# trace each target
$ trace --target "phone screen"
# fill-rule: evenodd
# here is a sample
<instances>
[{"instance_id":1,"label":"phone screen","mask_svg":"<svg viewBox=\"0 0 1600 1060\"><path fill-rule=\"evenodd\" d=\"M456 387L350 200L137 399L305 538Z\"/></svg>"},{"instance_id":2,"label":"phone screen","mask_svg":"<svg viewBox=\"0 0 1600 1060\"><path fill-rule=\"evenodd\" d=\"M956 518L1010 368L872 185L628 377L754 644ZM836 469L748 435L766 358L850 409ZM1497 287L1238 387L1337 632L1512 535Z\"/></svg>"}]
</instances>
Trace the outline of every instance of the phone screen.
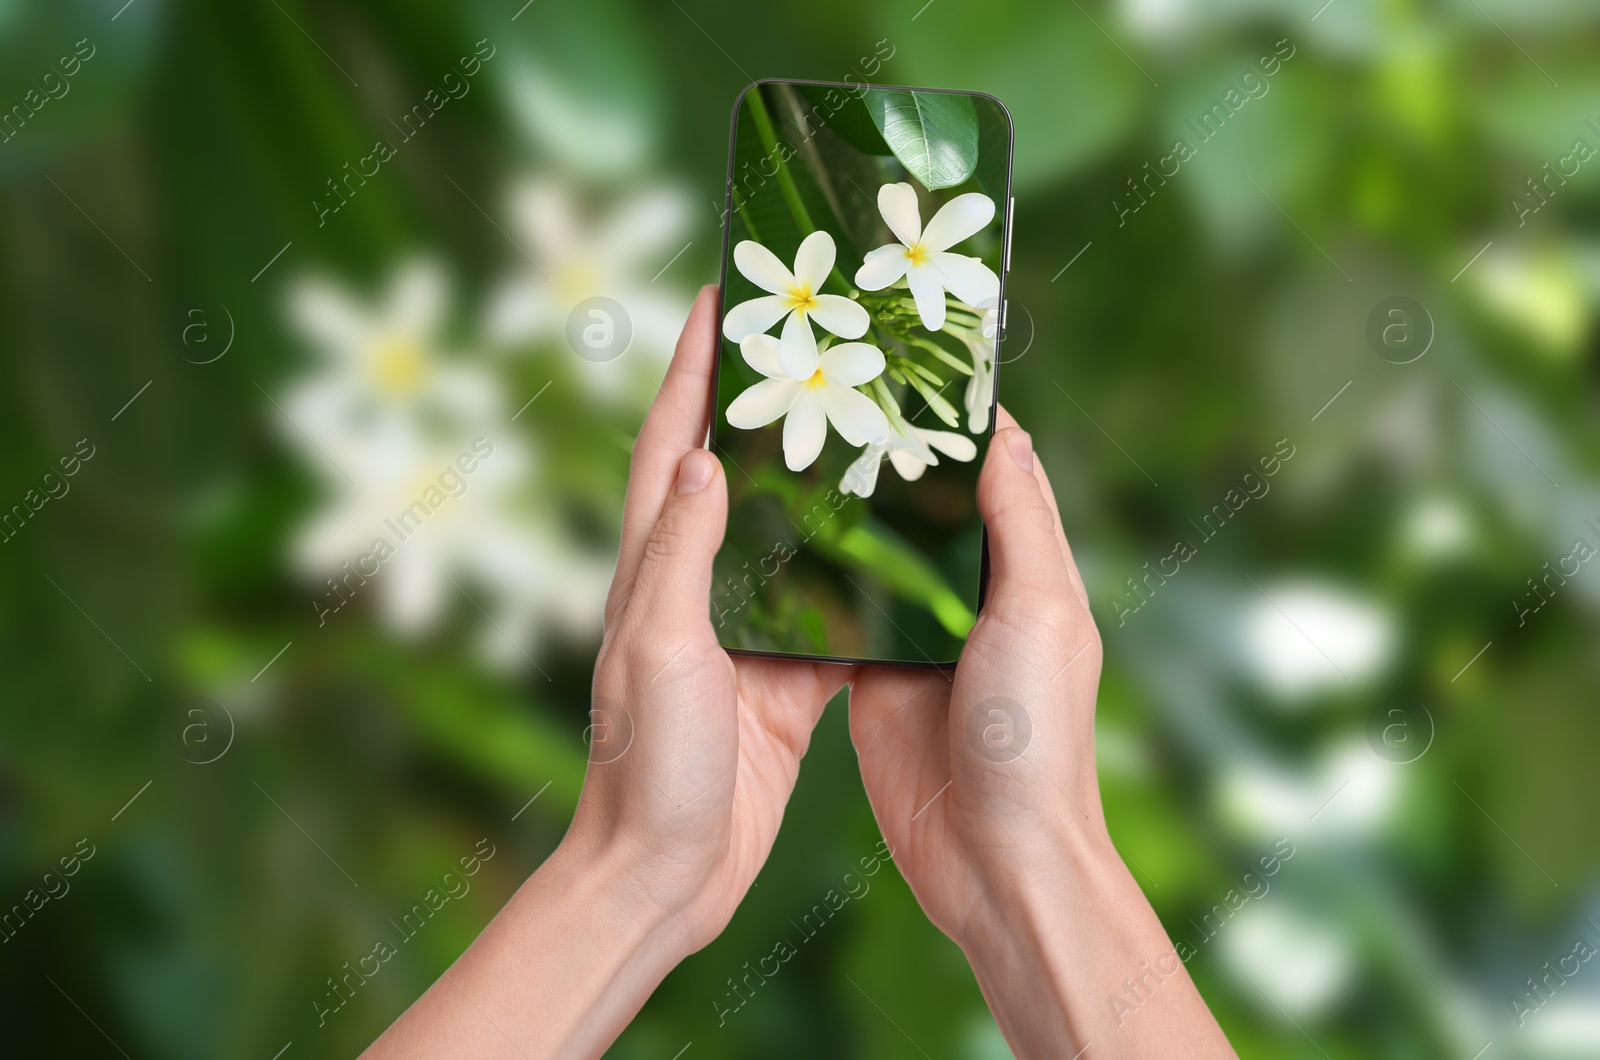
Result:
<instances>
[{"instance_id":1,"label":"phone screen","mask_svg":"<svg viewBox=\"0 0 1600 1060\"><path fill-rule=\"evenodd\" d=\"M796 82L761 82L747 90L735 110L727 206L718 368L711 443L726 471L730 503L726 536L713 570L712 622L724 647L762 653L942 666L955 661L980 604L985 559L975 483L992 434L1013 128L999 100L980 94Z\"/></svg>"}]
</instances>

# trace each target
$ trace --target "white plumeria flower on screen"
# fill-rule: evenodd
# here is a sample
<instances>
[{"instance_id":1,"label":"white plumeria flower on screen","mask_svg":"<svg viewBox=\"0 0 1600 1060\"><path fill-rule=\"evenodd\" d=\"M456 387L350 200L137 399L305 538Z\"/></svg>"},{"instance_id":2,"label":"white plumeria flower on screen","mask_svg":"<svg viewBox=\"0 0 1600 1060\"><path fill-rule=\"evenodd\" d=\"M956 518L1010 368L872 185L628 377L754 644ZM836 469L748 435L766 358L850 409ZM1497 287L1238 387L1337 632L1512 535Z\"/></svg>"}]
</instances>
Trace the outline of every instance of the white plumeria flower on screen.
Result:
<instances>
[{"instance_id":1,"label":"white plumeria flower on screen","mask_svg":"<svg viewBox=\"0 0 1600 1060\"><path fill-rule=\"evenodd\" d=\"M884 353L868 343L846 341L819 353L813 347L809 362L801 362L798 373L788 374L780 363L780 341L767 334L751 334L739 344L746 363L767 378L751 386L731 402L725 413L728 424L741 429L756 429L784 417L783 446L786 466L792 471L805 470L822 451L828 423L852 446L868 445L885 439L892 430L880 406L854 388L870 382L885 370Z\"/></svg>"},{"instance_id":2,"label":"white plumeria flower on screen","mask_svg":"<svg viewBox=\"0 0 1600 1060\"><path fill-rule=\"evenodd\" d=\"M981 320L981 332L977 336L965 331L961 336L973 357L973 372L965 388L964 403L968 416L968 429L974 434L987 431L993 394L993 379L994 357L998 327L998 308L991 306L984 311Z\"/></svg>"},{"instance_id":3,"label":"white plumeria flower on screen","mask_svg":"<svg viewBox=\"0 0 1600 1060\"><path fill-rule=\"evenodd\" d=\"M908 424L910 436L893 430L884 441L868 446L846 471L840 482L840 493L869 497L874 493L882 460L886 454L897 472L907 481L917 481L928 468L939 464L935 450L961 462L968 462L975 458L977 450L974 442L961 433L920 428Z\"/></svg>"},{"instance_id":4,"label":"white plumeria flower on screen","mask_svg":"<svg viewBox=\"0 0 1600 1060\"><path fill-rule=\"evenodd\" d=\"M733 260L739 272L753 284L772 293L735 305L725 316L723 332L727 340L741 344L747 337L768 331L782 319L784 323L778 348L779 361L788 377L804 378L810 374L805 367L816 363L817 344L811 321L840 338L857 339L866 333L870 320L866 310L852 299L837 295L819 293L836 260L836 247L832 235L820 230L804 238L797 252L792 272L771 251L752 240L743 240L734 249Z\"/></svg>"},{"instance_id":5,"label":"white plumeria flower on screen","mask_svg":"<svg viewBox=\"0 0 1600 1060\"><path fill-rule=\"evenodd\" d=\"M649 186L620 201L609 214L593 222L584 216L569 185L553 178L533 177L516 186L510 197L509 220L521 272L491 298L486 325L490 338L499 343L552 342L565 348L567 318L580 303L601 295L622 304L632 324L632 340L624 357L603 363L570 356L571 368L595 397L611 400L626 393L629 379L646 378L653 387L672 352L692 299L659 274L686 246L692 208L688 194L671 186ZM650 371L640 371L640 359L652 366Z\"/></svg>"},{"instance_id":6,"label":"white plumeria flower on screen","mask_svg":"<svg viewBox=\"0 0 1600 1060\"><path fill-rule=\"evenodd\" d=\"M993 220L996 208L991 198L976 192L959 195L943 205L923 228L915 191L908 182L882 185L877 199L881 215L899 243L887 244L868 252L854 280L864 290L881 290L905 278L925 328L936 332L944 326L946 314L944 291L949 290L959 300L975 307L999 297L999 278L978 258L950 252L949 248L979 232Z\"/></svg>"}]
</instances>

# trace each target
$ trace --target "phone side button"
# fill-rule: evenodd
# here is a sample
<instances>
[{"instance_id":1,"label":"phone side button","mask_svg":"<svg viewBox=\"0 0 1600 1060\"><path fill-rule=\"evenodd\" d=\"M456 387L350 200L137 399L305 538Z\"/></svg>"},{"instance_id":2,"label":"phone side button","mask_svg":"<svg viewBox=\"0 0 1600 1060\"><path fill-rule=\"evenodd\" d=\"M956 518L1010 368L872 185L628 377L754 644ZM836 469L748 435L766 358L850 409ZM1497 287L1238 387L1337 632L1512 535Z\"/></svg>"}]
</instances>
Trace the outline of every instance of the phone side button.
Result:
<instances>
[{"instance_id":1,"label":"phone side button","mask_svg":"<svg viewBox=\"0 0 1600 1060\"><path fill-rule=\"evenodd\" d=\"M1011 262L1011 252L1015 237L1013 224L1015 199L1013 195L1008 201L1008 209L1006 223L1006 246L1004 268L1006 272L1010 272Z\"/></svg>"}]
</instances>

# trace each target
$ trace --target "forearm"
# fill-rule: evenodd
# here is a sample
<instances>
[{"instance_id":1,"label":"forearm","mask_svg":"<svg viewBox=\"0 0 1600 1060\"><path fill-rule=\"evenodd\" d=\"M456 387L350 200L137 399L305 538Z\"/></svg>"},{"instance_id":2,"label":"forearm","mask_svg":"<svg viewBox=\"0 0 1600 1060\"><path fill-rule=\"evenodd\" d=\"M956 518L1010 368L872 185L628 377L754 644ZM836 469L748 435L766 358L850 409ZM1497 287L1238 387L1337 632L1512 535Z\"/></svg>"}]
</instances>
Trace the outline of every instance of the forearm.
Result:
<instances>
[{"instance_id":1,"label":"forearm","mask_svg":"<svg viewBox=\"0 0 1600 1060\"><path fill-rule=\"evenodd\" d=\"M1234 1053L1193 984L1153 911L1105 835L1085 820L1076 835L1066 836L1025 873L1012 873L996 881L984 910L962 944L999 1026L1018 1058L1070 1058L1094 1045L1084 1058L1143 1058L1152 1056L1233 1057Z\"/></svg>"},{"instance_id":2,"label":"forearm","mask_svg":"<svg viewBox=\"0 0 1600 1060\"><path fill-rule=\"evenodd\" d=\"M682 928L629 885L628 865L607 851L589 851L570 837L520 889L460 958L364 1055L379 1060L449 1056L532 1059L600 1056L686 952Z\"/></svg>"}]
</instances>

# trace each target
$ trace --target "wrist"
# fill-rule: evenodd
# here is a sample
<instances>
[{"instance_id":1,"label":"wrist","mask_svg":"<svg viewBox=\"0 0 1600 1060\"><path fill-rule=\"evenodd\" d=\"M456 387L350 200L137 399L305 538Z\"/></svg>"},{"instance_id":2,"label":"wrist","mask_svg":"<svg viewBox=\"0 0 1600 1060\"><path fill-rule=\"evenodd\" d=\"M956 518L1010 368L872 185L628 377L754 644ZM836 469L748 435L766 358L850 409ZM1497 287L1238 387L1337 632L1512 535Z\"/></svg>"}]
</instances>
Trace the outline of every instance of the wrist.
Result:
<instances>
[{"instance_id":1,"label":"wrist","mask_svg":"<svg viewBox=\"0 0 1600 1060\"><path fill-rule=\"evenodd\" d=\"M1106 1024L1107 998L1119 994L1121 978L1141 973L1141 960L1154 962L1171 948L1163 929L1107 834L1082 814L1075 814L1027 861L986 874L984 899L960 945L1002 1030L1018 1058L1054 1055L1062 1042L1074 1043L1069 1053L1095 1039L1110 1047L1113 1027Z\"/></svg>"},{"instance_id":2,"label":"wrist","mask_svg":"<svg viewBox=\"0 0 1600 1060\"><path fill-rule=\"evenodd\" d=\"M978 959L1000 947L1029 946L1058 931L1064 918L1108 903L1118 877L1127 873L1105 833L1074 811L1055 822L1020 855L979 863L976 874L984 897L969 919L965 937L956 941L970 958Z\"/></svg>"},{"instance_id":3,"label":"wrist","mask_svg":"<svg viewBox=\"0 0 1600 1060\"><path fill-rule=\"evenodd\" d=\"M578 898L586 923L610 925L616 941L630 947L636 955L653 963L665 961L669 969L693 951L684 917L688 902L673 888L663 885L660 873L651 869L649 855L616 833L596 834L578 828L576 823L535 875L541 891Z\"/></svg>"}]
</instances>

